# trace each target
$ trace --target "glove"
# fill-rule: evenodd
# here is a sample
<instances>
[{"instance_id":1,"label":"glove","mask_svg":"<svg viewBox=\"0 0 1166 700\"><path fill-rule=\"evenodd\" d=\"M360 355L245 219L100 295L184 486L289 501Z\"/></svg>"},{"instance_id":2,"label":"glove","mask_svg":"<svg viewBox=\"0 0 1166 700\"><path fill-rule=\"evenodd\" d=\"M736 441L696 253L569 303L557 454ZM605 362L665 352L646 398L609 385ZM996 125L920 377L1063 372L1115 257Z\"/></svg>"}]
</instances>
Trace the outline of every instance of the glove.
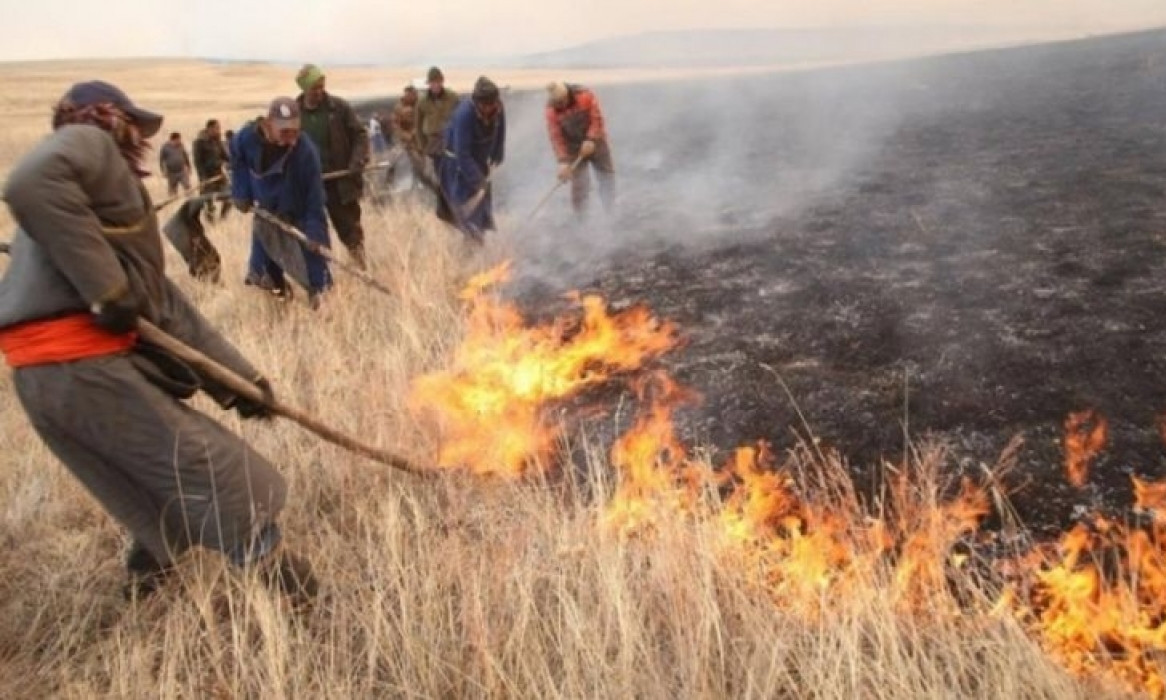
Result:
<instances>
[{"instance_id":1,"label":"glove","mask_svg":"<svg viewBox=\"0 0 1166 700\"><path fill-rule=\"evenodd\" d=\"M137 322L140 311L140 306L132 292L127 289L124 293L112 300L94 303L91 308L95 325L113 334L122 335L137 329Z\"/></svg>"},{"instance_id":2,"label":"glove","mask_svg":"<svg viewBox=\"0 0 1166 700\"><path fill-rule=\"evenodd\" d=\"M592 140L589 139L582 142L579 152L579 157L582 159L586 159L592 156L596 151L596 143Z\"/></svg>"},{"instance_id":3,"label":"glove","mask_svg":"<svg viewBox=\"0 0 1166 700\"><path fill-rule=\"evenodd\" d=\"M566 182L570 180L573 174L573 169L571 163L564 163L559 168L557 176L560 182Z\"/></svg>"},{"instance_id":4,"label":"glove","mask_svg":"<svg viewBox=\"0 0 1166 700\"><path fill-rule=\"evenodd\" d=\"M245 397L237 397L233 407L243 419L258 418L264 420L270 419L273 415L271 407L275 401L274 393L270 384L266 378L260 377L253 383L262 392L262 402L252 400Z\"/></svg>"},{"instance_id":5,"label":"glove","mask_svg":"<svg viewBox=\"0 0 1166 700\"><path fill-rule=\"evenodd\" d=\"M238 199L233 199L232 202L235 208L244 214L249 213L252 209L252 202L248 200Z\"/></svg>"}]
</instances>

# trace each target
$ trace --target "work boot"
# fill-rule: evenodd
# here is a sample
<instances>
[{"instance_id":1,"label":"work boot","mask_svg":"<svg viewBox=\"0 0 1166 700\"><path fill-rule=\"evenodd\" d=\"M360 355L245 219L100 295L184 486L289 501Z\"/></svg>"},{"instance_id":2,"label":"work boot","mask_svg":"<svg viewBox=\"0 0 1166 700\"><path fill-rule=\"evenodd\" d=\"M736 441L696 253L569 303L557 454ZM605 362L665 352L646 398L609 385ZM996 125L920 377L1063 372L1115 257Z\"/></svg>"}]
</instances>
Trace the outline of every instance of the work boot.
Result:
<instances>
[{"instance_id":1,"label":"work boot","mask_svg":"<svg viewBox=\"0 0 1166 700\"><path fill-rule=\"evenodd\" d=\"M174 569L171 563L162 563L139 542L133 541L126 557L126 567L129 578L123 589L123 593L127 601L142 600L149 597L161 587Z\"/></svg>"},{"instance_id":2,"label":"work boot","mask_svg":"<svg viewBox=\"0 0 1166 700\"><path fill-rule=\"evenodd\" d=\"M284 595L295 608L309 607L316 598L319 591L319 584L307 560L281 548L258 563L257 570L262 580L270 587Z\"/></svg>"}]
</instances>

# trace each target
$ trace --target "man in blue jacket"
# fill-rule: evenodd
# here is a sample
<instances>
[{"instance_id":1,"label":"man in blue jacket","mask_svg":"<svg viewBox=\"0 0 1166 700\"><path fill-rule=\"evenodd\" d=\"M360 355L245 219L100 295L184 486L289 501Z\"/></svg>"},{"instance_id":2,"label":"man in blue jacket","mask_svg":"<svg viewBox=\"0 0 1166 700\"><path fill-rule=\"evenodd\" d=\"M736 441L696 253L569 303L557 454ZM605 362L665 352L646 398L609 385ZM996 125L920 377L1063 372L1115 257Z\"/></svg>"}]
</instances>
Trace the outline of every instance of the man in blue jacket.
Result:
<instances>
[{"instance_id":1,"label":"man in blue jacket","mask_svg":"<svg viewBox=\"0 0 1166 700\"><path fill-rule=\"evenodd\" d=\"M238 131L231 146L232 198L237 208L244 212L258 206L299 229L310 239L323 245L331 246L326 220L320 156L310 139L301 138L299 105L293 98L279 97L272 101L266 117L247 124ZM290 297L291 289L285 278L285 273L308 290L311 308L318 308L322 294L332 286L332 279L326 261L322 256L305 250L296 240L273 224L256 216L253 222L252 248L246 282L286 298Z\"/></svg>"},{"instance_id":2,"label":"man in blue jacket","mask_svg":"<svg viewBox=\"0 0 1166 700\"><path fill-rule=\"evenodd\" d=\"M490 188L491 171L502 163L504 156L505 132L505 115L497 86L484 76L477 80L470 99L462 101L455 110L445 131L446 154L439 162L440 193L437 210L438 217L454 225L473 240L481 242L485 231L495 229Z\"/></svg>"}]
</instances>

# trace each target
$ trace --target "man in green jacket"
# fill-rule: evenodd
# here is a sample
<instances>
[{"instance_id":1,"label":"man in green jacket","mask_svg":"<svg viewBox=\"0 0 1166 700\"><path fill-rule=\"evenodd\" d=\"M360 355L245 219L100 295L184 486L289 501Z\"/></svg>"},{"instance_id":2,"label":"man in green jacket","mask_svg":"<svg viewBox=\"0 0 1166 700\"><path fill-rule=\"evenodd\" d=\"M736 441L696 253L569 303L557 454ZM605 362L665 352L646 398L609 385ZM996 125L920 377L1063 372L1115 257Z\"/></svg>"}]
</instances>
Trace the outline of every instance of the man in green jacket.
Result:
<instances>
[{"instance_id":1,"label":"man in green jacket","mask_svg":"<svg viewBox=\"0 0 1166 700\"><path fill-rule=\"evenodd\" d=\"M325 181L326 208L332 224L356 265L363 269L367 267L360 200L363 193L363 170L369 159L369 136L366 128L347 101L326 91L324 74L318 66L307 64L298 72L295 82L303 92L296 98L300 108L302 131L311 139L319 152L324 174L345 171L349 174Z\"/></svg>"},{"instance_id":2,"label":"man in green jacket","mask_svg":"<svg viewBox=\"0 0 1166 700\"><path fill-rule=\"evenodd\" d=\"M428 88L416 105L416 118L415 139L420 152L429 156L435 175L445 151L445 130L459 102L458 93L444 87L444 76L440 68L435 66L430 68L427 76Z\"/></svg>"}]
</instances>

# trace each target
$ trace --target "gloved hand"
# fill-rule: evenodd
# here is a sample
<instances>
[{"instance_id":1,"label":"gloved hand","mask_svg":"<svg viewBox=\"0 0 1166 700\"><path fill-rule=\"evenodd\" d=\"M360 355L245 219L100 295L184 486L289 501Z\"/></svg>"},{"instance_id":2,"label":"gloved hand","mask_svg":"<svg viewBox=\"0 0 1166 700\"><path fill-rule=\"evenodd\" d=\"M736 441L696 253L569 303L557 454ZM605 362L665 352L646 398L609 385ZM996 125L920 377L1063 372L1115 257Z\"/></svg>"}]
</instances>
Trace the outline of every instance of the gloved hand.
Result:
<instances>
[{"instance_id":1,"label":"gloved hand","mask_svg":"<svg viewBox=\"0 0 1166 700\"><path fill-rule=\"evenodd\" d=\"M571 163L565 163L560 165L557 176L560 182L566 182L570 180L574 172Z\"/></svg>"},{"instance_id":2,"label":"gloved hand","mask_svg":"<svg viewBox=\"0 0 1166 700\"><path fill-rule=\"evenodd\" d=\"M108 301L94 303L91 308L91 312L94 316L94 323L101 328L111 333L120 335L135 330L141 309L134 294L128 289L118 297Z\"/></svg>"},{"instance_id":3,"label":"gloved hand","mask_svg":"<svg viewBox=\"0 0 1166 700\"><path fill-rule=\"evenodd\" d=\"M582 159L586 159L592 156L596 151L596 143L592 140L589 139L582 142L579 152L579 157Z\"/></svg>"},{"instance_id":4,"label":"gloved hand","mask_svg":"<svg viewBox=\"0 0 1166 700\"><path fill-rule=\"evenodd\" d=\"M252 203L250 200L236 199L231 200L235 208L242 213L249 213L252 209Z\"/></svg>"},{"instance_id":5,"label":"gloved hand","mask_svg":"<svg viewBox=\"0 0 1166 700\"><path fill-rule=\"evenodd\" d=\"M234 407L241 417L245 419L258 418L264 420L270 419L273 415L271 407L275 401L274 392L267 378L260 377L254 382L256 387L261 390L263 402L255 401L241 396L237 398Z\"/></svg>"}]
</instances>

